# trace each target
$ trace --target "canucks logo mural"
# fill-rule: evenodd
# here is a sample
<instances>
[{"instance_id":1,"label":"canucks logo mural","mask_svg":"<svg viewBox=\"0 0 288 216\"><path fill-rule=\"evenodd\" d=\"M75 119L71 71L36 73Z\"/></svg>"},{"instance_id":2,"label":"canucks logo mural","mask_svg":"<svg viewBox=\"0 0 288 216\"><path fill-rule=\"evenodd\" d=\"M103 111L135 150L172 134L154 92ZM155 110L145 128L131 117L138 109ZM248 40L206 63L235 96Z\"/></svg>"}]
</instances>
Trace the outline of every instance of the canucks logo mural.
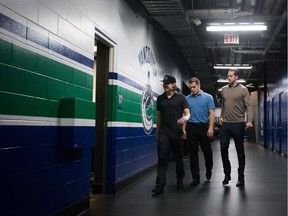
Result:
<instances>
[{"instance_id":1,"label":"canucks logo mural","mask_svg":"<svg viewBox=\"0 0 288 216\"><path fill-rule=\"evenodd\" d=\"M147 73L147 81L146 85L143 90L142 94L141 105L142 120L143 124L143 128L146 134L150 134L152 132L153 128L153 108L154 104L153 97L153 93L150 81L150 77L153 76L151 75L156 76L156 65L155 60L153 54L151 50L148 46L144 46L138 55L138 57L141 69L146 73Z\"/></svg>"}]
</instances>

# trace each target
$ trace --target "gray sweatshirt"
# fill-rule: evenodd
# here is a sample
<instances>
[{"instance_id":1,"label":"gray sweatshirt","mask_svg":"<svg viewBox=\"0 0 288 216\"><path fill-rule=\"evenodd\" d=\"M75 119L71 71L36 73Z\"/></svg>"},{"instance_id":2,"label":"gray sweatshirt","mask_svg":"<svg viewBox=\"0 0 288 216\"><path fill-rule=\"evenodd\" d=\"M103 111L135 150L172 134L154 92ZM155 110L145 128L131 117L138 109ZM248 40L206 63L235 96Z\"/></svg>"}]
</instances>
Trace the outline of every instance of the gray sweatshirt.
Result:
<instances>
[{"instance_id":1,"label":"gray sweatshirt","mask_svg":"<svg viewBox=\"0 0 288 216\"><path fill-rule=\"evenodd\" d=\"M240 122L251 122L252 124L253 118L253 110L250 96L249 92L246 87L238 83L233 87L231 87L227 85L222 88L222 101L221 112L220 116L223 120L223 122L233 123ZM245 119L245 115L246 113L246 117Z\"/></svg>"}]
</instances>

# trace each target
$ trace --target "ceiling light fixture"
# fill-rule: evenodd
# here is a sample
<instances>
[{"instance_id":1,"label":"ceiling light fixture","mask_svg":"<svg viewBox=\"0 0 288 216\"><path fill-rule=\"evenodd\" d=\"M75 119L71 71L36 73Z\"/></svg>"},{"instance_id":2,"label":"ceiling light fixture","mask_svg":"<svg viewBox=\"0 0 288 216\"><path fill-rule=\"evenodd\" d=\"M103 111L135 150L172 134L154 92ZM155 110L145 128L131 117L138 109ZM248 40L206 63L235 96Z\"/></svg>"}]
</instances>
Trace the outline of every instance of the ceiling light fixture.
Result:
<instances>
[{"instance_id":1,"label":"ceiling light fixture","mask_svg":"<svg viewBox=\"0 0 288 216\"><path fill-rule=\"evenodd\" d=\"M258 55L256 54L262 55L264 50L259 50L247 49L243 50L245 49L242 50L240 49L236 49L232 51L235 53L250 54L254 54ZM280 53L280 50L269 50L268 53Z\"/></svg>"},{"instance_id":2,"label":"ceiling light fixture","mask_svg":"<svg viewBox=\"0 0 288 216\"><path fill-rule=\"evenodd\" d=\"M220 83L228 83L228 79L218 79L217 82ZM243 79L240 79L236 81L239 83L244 83L247 81Z\"/></svg>"},{"instance_id":3,"label":"ceiling light fixture","mask_svg":"<svg viewBox=\"0 0 288 216\"><path fill-rule=\"evenodd\" d=\"M215 64L213 68L216 69L228 69L232 68L241 69L252 69L252 65L248 64Z\"/></svg>"},{"instance_id":4,"label":"ceiling light fixture","mask_svg":"<svg viewBox=\"0 0 288 216\"><path fill-rule=\"evenodd\" d=\"M229 31L227 32L234 31L266 31L268 26L263 23L208 23L206 29L206 31L223 31L221 32Z\"/></svg>"},{"instance_id":5,"label":"ceiling light fixture","mask_svg":"<svg viewBox=\"0 0 288 216\"><path fill-rule=\"evenodd\" d=\"M256 87L252 84L254 83L249 83L251 84L247 84L246 87L248 88L252 88Z\"/></svg>"}]
</instances>

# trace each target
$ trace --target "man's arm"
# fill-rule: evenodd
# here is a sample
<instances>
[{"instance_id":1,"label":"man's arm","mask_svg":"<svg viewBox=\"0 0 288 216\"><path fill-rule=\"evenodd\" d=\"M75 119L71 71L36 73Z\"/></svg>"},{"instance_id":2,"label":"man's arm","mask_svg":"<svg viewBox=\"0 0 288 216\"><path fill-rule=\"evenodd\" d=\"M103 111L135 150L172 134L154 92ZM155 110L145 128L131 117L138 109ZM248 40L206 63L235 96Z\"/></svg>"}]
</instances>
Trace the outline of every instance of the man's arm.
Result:
<instances>
[{"instance_id":1,"label":"man's arm","mask_svg":"<svg viewBox=\"0 0 288 216\"><path fill-rule=\"evenodd\" d=\"M182 125L188 121L190 117L190 112L189 108L185 108L183 111L182 118L178 120L178 124L181 125Z\"/></svg>"},{"instance_id":2,"label":"man's arm","mask_svg":"<svg viewBox=\"0 0 288 216\"><path fill-rule=\"evenodd\" d=\"M221 94L222 98L221 107L220 111L219 124L222 125L223 121L224 105L224 100L223 91L223 87L222 89L222 93Z\"/></svg>"},{"instance_id":3,"label":"man's arm","mask_svg":"<svg viewBox=\"0 0 288 216\"><path fill-rule=\"evenodd\" d=\"M161 118L160 111L157 111L157 115L156 130L156 141L158 141L159 129L160 131Z\"/></svg>"},{"instance_id":4,"label":"man's arm","mask_svg":"<svg viewBox=\"0 0 288 216\"><path fill-rule=\"evenodd\" d=\"M215 118L214 109L210 109L209 112L209 128L207 132L207 136L209 137L213 137L214 133L214 120Z\"/></svg>"},{"instance_id":5,"label":"man's arm","mask_svg":"<svg viewBox=\"0 0 288 216\"><path fill-rule=\"evenodd\" d=\"M248 90L246 87L246 92L244 100L245 104L247 118L246 127L249 128L253 127L253 123L252 125L253 119L253 112L252 101Z\"/></svg>"},{"instance_id":6,"label":"man's arm","mask_svg":"<svg viewBox=\"0 0 288 216\"><path fill-rule=\"evenodd\" d=\"M187 122L190 118L190 112L189 108L185 108L183 111L183 116L186 120Z\"/></svg>"}]
</instances>

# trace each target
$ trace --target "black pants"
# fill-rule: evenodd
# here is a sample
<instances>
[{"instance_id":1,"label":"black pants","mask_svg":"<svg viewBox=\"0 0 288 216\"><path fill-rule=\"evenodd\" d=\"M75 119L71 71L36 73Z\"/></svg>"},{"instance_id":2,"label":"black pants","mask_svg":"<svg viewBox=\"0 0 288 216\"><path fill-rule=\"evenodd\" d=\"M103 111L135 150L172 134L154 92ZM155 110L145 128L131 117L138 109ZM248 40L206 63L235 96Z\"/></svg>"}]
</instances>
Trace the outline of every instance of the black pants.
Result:
<instances>
[{"instance_id":1,"label":"black pants","mask_svg":"<svg viewBox=\"0 0 288 216\"><path fill-rule=\"evenodd\" d=\"M187 137L187 141L189 146L190 160L190 168L193 180L194 179L200 178L199 163L198 150L198 146L200 143L200 146L204 155L206 171L211 171L213 166L213 156L211 146L211 142L208 136L207 135L208 128L208 124L199 124L187 123L186 130Z\"/></svg>"},{"instance_id":2,"label":"black pants","mask_svg":"<svg viewBox=\"0 0 288 216\"><path fill-rule=\"evenodd\" d=\"M234 140L234 141L237 153L239 166L238 169L238 174L240 178L244 177L245 162L244 141L245 124L244 122L238 123L226 123L224 122L221 127L220 135L220 139L221 155L223 164L224 174L230 176L231 172L231 165L229 159L229 152L228 152L231 136Z\"/></svg>"},{"instance_id":3,"label":"black pants","mask_svg":"<svg viewBox=\"0 0 288 216\"><path fill-rule=\"evenodd\" d=\"M183 156L182 149L181 135L180 133L172 134L160 133L158 137L158 158L157 171L157 175L156 184L159 185L166 185L166 176L168 164L169 156L168 152L169 150L169 146L171 145L176 165L176 172L177 178L182 179L184 178L185 174L183 160Z\"/></svg>"}]
</instances>

